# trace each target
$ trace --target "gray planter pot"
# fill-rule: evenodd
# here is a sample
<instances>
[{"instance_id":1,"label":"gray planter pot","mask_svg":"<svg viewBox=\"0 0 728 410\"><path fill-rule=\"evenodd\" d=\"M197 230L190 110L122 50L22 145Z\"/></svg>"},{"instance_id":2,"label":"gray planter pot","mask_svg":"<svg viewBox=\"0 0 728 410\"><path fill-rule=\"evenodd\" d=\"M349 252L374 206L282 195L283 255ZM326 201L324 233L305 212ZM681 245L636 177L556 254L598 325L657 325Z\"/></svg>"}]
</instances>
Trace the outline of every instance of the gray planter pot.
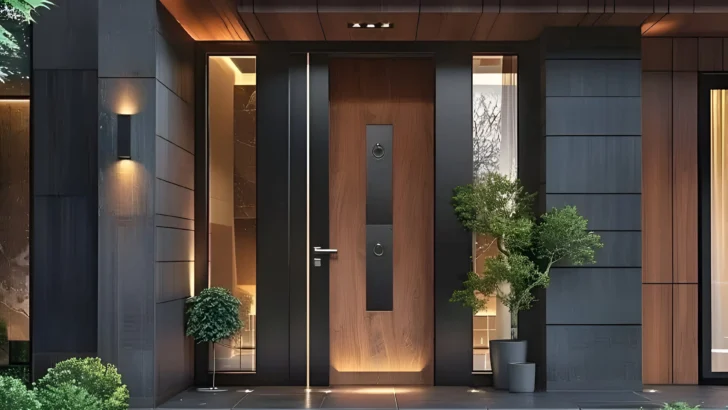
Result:
<instances>
[{"instance_id":1,"label":"gray planter pot","mask_svg":"<svg viewBox=\"0 0 728 410\"><path fill-rule=\"evenodd\" d=\"M522 363L526 362L527 341L523 340L492 340L490 343L490 355L493 374L494 387L497 389L507 390L509 383L509 363Z\"/></svg>"},{"instance_id":2,"label":"gray planter pot","mask_svg":"<svg viewBox=\"0 0 728 410\"><path fill-rule=\"evenodd\" d=\"M530 393L534 392L535 384L535 363L509 363L508 367L509 381L509 391L512 393Z\"/></svg>"}]
</instances>

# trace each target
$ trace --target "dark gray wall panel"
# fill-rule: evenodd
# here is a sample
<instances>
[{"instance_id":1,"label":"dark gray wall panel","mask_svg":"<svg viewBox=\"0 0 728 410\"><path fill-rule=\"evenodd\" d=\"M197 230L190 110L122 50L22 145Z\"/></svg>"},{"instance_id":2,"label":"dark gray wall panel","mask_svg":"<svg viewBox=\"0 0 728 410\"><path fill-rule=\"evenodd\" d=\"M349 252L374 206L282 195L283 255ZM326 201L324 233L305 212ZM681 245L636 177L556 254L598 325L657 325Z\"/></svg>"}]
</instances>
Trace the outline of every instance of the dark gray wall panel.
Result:
<instances>
[{"instance_id":1,"label":"dark gray wall panel","mask_svg":"<svg viewBox=\"0 0 728 410\"><path fill-rule=\"evenodd\" d=\"M33 131L34 191L35 195L85 195L91 192L96 192L96 167L94 151L97 144L97 71L35 70L33 74L33 91L31 108L33 115Z\"/></svg>"},{"instance_id":2,"label":"dark gray wall panel","mask_svg":"<svg viewBox=\"0 0 728 410\"><path fill-rule=\"evenodd\" d=\"M155 217L155 226L161 227L190 230L194 230L194 220L192 220L157 214Z\"/></svg>"},{"instance_id":3,"label":"dark gray wall panel","mask_svg":"<svg viewBox=\"0 0 728 410\"><path fill-rule=\"evenodd\" d=\"M604 247L596 251L596 263L591 266L602 267L641 267L641 248L642 240L640 231L626 231L622 232L616 231L597 231L596 233L601 236Z\"/></svg>"},{"instance_id":4,"label":"dark gray wall panel","mask_svg":"<svg viewBox=\"0 0 728 410\"><path fill-rule=\"evenodd\" d=\"M156 188L156 194L159 200L155 204L156 213L158 214L194 220L194 191L183 187L172 184L168 182L157 179L155 182Z\"/></svg>"},{"instance_id":5,"label":"dark gray wall panel","mask_svg":"<svg viewBox=\"0 0 728 410\"><path fill-rule=\"evenodd\" d=\"M156 392L156 398L168 398L185 389L192 384L193 356L193 340L185 335L185 299L181 299L164 303L156 304L155 357L158 374Z\"/></svg>"},{"instance_id":6,"label":"dark gray wall panel","mask_svg":"<svg viewBox=\"0 0 728 410\"><path fill-rule=\"evenodd\" d=\"M641 56L641 36L639 28L591 27L554 27L545 29L541 38L542 45L548 59L594 59L601 60L630 59L639 60Z\"/></svg>"},{"instance_id":7,"label":"dark gray wall panel","mask_svg":"<svg viewBox=\"0 0 728 410\"><path fill-rule=\"evenodd\" d=\"M393 202L392 198L393 146L392 142L393 134L393 125L366 125L366 150L365 154L367 159L366 225L392 225Z\"/></svg>"},{"instance_id":8,"label":"dark gray wall panel","mask_svg":"<svg viewBox=\"0 0 728 410\"><path fill-rule=\"evenodd\" d=\"M462 283L470 269L471 235L463 229L452 210L451 203L453 189L457 186L471 183L473 175L472 120L471 104L472 64L472 52L453 48L448 52L438 53L436 58L435 125L435 214L434 272L435 292L435 365L434 376L436 385L469 385L472 380L472 311L460 305L448 301L454 290L462 288Z\"/></svg>"},{"instance_id":9,"label":"dark gray wall panel","mask_svg":"<svg viewBox=\"0 0 728 410\"><path fill-rule=\"evenodd\" d=\"M547 301L547 324L641 324L641 269L617 269L582 267L580 268L554 268L551 273L551 280L549 288L549 297Z\"/></svg>"},{"instance_id":10,"label":"dark gray wall panel","mask_svg":"<svg viewBox=\"0 0 728 410\"><path fill-rule=\"evenodd\" d=\"M641 137L547 137L546 142L546 175L547 193L641 193Z\"/></svg>"},{"instance_id":11,"label":"dark gray wall panel","mask_svg":"<svg viewBox=\"0 0 728 410\"><path fill-rule=\"evenodd\" d=\"M34 17L36 24L33 24L33 69L88 70L96 70L98 66L98 0L58 0L53 2L54 6L47 9L40 8Z\"/></svg>"},{"instance_id":12,"label":"dark gray wall panel","mask_svg":"<svg viewBox=\"0 0 728 410\"><path fill-rule=\"evenodd\" d=\"M587 96L601 97L606 96L641 96L641 67L640 60L591 60L549 60L545 61L546 79L546 96L570 96L574 97Z\"/></svg>"},{"instance_id":13,"label":"dark gray wall panel","mask_svg":"<svg viewBox=\"0 0 728 410\"><path fill-rule=\"evenodd\" d=\"M194 268L194 262L157 262L155 267L156 281L156 303L162 303L174 300L187 298L192 296L190 282L191 273Z\"/></svg>"},{"instance_id":14,"label":"dark gray wall panel","mask_svg":"<svg viewBox=\"0 0 728 410\"><path fill-rule=\"evenodd\" d=\"M192 103L184 101L179 95L171 91L168 87L158 80L157 85L156 110L157 111L156 134L185 150L194 154L194 112Z\"/></svg>"},{"instance_id":15,"label":"dark gray wall panel","mask_svg":"<svg viewBox=\"0 0 728 410\"><path fill-rule=\"evenodd\" d=\"M156 148L156 174L157 178L192 190L194 189L194 155L176 145L161 137L157 137Z\"/></svg>"},{"instance_id":16,"label":"dark gray wall panel","mask_svg":"<svg viewBox=\"0 0 728 410\"><path fill-rule=\"evenodd\" d=\"M139 77L154 78L156 74L156 60L157 6L156 1L144 1L122 2L115 0L98 0L99 19L98 54L98 69L101 77L111 77L130 78Z\"/></svg>"},{"instance_id":17,"label":"dark gray wall panel","mask_svg":"<svg viewBox=\"0 0 728 410\"><path fill-rule=\"evenodd\" d=\"M546 135L550 136L555 135L641 135L641 99L637 97L546 97Z\"/></svg>"},{"instance_id":18,"label":"dark gray wall panel","mask_svg":"<svg viewBox=\"0 0 728 410\"><path fill-rule=\"evenodd\" d=\"M95 242L96 238L96 222L88 217L94 214L95 202L86 197L64 197L34 196L33 250L30 255L34 273L31 299L34 307L32 319L32 341L34 354L89 352L96 352L96 295L97 291ZM35 368L44 373L46 368Z\"/></svg>"},{"instance_id":19,"label":"dark gray wall panel","mask_svg":"<svg viewBox=\"0 0 728 410\"><path fill-rule=\"evenodd\" d=\"M547 194L546 199L546 209L559 208L568 205L575 206L580 214L588 220L588 229L595 230L641 230L641 194Z\"/></svg>"},{"instance_id":20,"label":"dark gray wall panel","mask_svg":"<svg viewBox=\"0 0 728 410\"><path fill-rule=\"evenodd\" d=\"M547 326L548 375L547 386L549 390L638 390L642 389L641 349L641 326Z\"/></svg>"}]
</instances>

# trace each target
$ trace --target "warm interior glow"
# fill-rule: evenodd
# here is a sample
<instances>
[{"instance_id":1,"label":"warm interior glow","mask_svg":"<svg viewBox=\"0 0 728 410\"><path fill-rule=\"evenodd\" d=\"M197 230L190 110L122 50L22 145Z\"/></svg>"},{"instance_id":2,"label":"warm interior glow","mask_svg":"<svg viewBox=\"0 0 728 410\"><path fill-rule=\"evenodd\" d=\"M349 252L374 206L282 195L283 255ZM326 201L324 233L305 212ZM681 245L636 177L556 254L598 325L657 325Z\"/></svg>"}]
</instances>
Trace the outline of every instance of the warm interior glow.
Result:
<instances>
[{"instance_id":1,"label":"warm interior glow","mask_svg":"<svg viewBox=\"0 0 728 410\"><path fill-rule=\"evenodd\" d=\"M224 62L233 72L235 76L234 85L256 85L256 73L243 73L233 60L234 59L256 59L252 56L244 56L242 57L210 57L213 58L217 58Z\"/></svg>"},{"instance_id":2,"label":"warm interior glow","mask_svg":"<svg viewBox=\"0 0 728 410\"><path fill-rule=\"evenodd\" d=\"M711 221L711 322L711 371L716 372L728 372L728 336L728 255L726 251L728 244L728 90L711 90Z\"/></svg>"}]
</instances>

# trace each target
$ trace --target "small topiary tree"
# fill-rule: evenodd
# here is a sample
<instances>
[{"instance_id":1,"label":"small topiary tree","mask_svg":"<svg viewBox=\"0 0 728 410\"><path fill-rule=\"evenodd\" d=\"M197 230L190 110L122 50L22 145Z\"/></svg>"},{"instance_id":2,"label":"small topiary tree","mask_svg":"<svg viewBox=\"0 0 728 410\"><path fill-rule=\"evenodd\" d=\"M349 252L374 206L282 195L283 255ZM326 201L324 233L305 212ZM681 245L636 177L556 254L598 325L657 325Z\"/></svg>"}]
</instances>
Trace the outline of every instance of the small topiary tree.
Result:
<instances>
[{"instance_id":1,"label":"small topiary tree","mask_svg":"<svg viewBox=\"0 0 728 410\"><path fill-rule=\"evenodd\" d=\"M241 302L231 294L229 290L218 287L203 289L200 295L188 299L188 314L186 334L194 338L197 343L211 343L213 354L213 378L211 390L216 390L215 379L215 344L232 336L241 329L243 323L240 317L240 310Z\"/></svg>"},{"instance_id":2,"label":"small topiary tree","mask_svg":"<svg viewBox=\"0 0 728 410\"><path fill-rule=\"evenodd\" d=\"M6 376L0 376L0 409L25 410L41 410L41 405L33 391L29 390L23 382L15 378Z\"/></svg>"},{"instance_id":3,"label":"small topiary tree","mask_svg":"<svg viewBox=\"0 0 728 410\"><path fill-rule=\"evenodd\" d=\"M454 292L450 301L462 303L477 312L483 308L491 295L495 295L511 312L511 339L517 339L518 313L530 308L534 299L532 290L548 286L550 269L555 264L562 261L577 265L594 262L595 250L603 246L599 236L587 230L587 220L579 215L575 207L567 206L560 209L553 208L536 221L531 212L531 206L534 195L526 193L520 183L497 173L489 173L474 184L456 188L452 203L457 217L465 228L472 232L492 238L500 253L496 256L485 260L485 274L469 273L463 289ZM502 292L502 283L509 283L510 289L509 293Z\"/></svg>"},{"instance_id":4,"label":"small topiary tree","mask_svg":"<svg viewBox=\"0 0 728 410\"><path fill-rule=\"evenodd\" d=\"M49 409L58 410L103 410L104 408L100 401L83 388L71 383L64 383L60 385L52 385L37 390L37 396L38 400L41 404L43 410Z\"/></svg>"},{"instance_id":5,"label":"small topiary tree","mask_svg":"<svg viewBox=\"0 0 728 410\"><path fill-rule=\"evenodd\" d=\"M101 410L127 410L129 406L129 393L127 387L123 384L120 376L115 366L108 364L104 365L99 358L72 358L59 363L53 368L49 369L47 374L35 384L38 391L49 390L42 395L49 400L66 395L76 394L78 389L68 387L65 385L73 385L85 391L99 402Z\"/></svg>"}]
</instances>

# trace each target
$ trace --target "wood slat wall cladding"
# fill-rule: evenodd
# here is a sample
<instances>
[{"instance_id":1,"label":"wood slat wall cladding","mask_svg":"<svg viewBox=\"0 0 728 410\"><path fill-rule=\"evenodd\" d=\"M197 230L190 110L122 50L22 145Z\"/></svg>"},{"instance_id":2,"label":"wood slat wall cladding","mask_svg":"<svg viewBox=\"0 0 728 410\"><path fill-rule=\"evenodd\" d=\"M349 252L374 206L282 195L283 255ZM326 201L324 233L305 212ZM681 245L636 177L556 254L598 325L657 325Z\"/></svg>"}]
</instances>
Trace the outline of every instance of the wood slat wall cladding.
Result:
<instances>
[{"instance_id":1,"label":"wood slat wall cladding","mask_svg":"<svg viewBox=\"0 0 728 410\"><path fill-rule=\"evenodd\" d=\"M698 384L698 234L697 149L698 127L698 72L717 72L728 71L728 38L663 38L643 38L642 46L643 138L643 298L643 383L648 384Z\"/></svg>"}]
</instances>

